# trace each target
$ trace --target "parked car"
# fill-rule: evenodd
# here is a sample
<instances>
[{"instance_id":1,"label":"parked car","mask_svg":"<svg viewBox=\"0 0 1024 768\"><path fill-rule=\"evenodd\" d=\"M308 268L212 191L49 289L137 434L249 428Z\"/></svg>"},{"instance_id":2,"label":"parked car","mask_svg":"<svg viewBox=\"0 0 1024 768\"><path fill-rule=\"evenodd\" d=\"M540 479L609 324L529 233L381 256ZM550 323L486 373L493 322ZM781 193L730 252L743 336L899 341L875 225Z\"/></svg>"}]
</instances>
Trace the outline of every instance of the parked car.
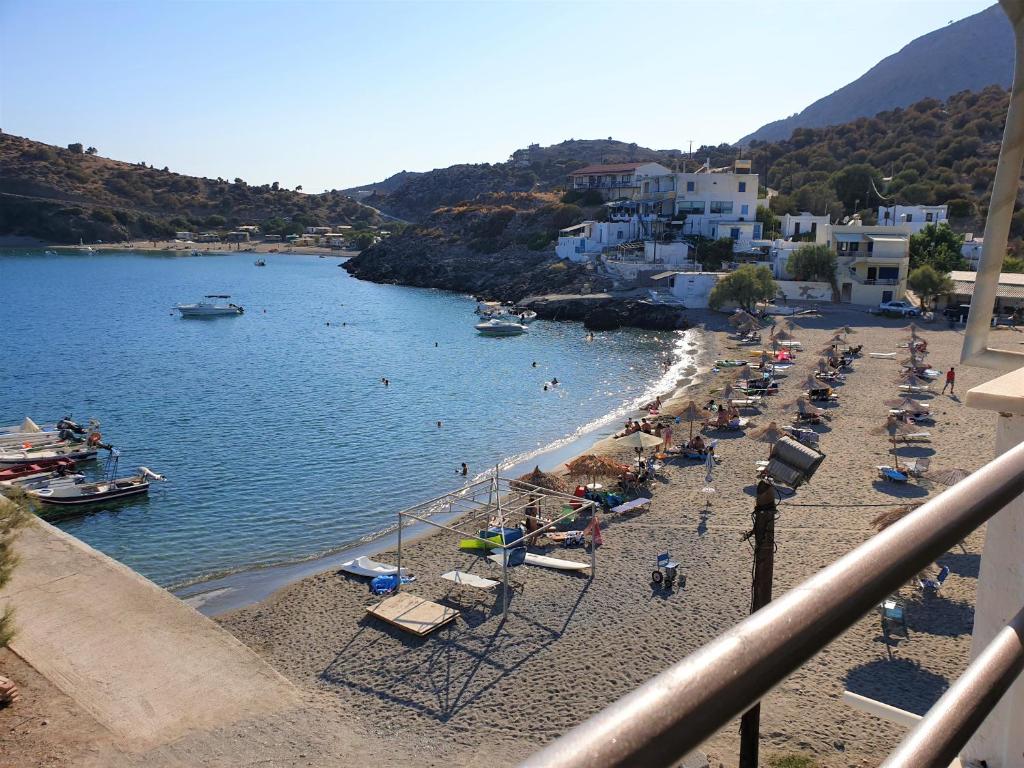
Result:
<instances>
[{"instance_id":1,"label":"parked car","mask_svg":"<svg viewBox=\"0 0 1024 768\"><path fill-rule=\"evenodd\" d=\"M900 300L881 302L878 309L882 312L888 312L900 314L905 317L914 316L920 316L921 310L906 301Z\"/></svg>"},{"instance_id":2,"label":"parked car","mask_svg":"<svg viewBox=\"0 0 1024 768\"><path fill-rule=\"evenodd\" d=\"M947 318L956 322L965 322L970 310L970 304L948 305L943 311L943 315Z\"/></svg>"}]
</instances>

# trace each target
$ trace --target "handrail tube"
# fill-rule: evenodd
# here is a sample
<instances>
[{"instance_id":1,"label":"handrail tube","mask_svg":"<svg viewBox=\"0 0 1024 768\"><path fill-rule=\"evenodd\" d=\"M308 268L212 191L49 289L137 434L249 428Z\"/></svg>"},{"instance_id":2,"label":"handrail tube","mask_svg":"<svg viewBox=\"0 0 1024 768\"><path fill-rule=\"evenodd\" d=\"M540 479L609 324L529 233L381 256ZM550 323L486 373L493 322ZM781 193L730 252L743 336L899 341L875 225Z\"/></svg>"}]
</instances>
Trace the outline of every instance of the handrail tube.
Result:
<instances>
[{"instance_id":1,"label":"handrail tube","mask_svg":"<svg viewBox=\"0 0 1024 768\"><path fill-rule=\"evenodd\" d=\"M758 700L885 598L1024 492L1024 446L1016 446L726 632L578 726L523 762L524 768L610 768L614 766L667 766L673 764Z\"/></svg>"},{"instance_id":2,"label":"handrail tube","mask_svg":"<svg viewBox=\"0 0 1024 768\"><path fill-rule=\"evenodd\" d=\"M924 765L948 765L956 756L1024 669L1024 608L1022 608L930 710L922 721L916 725L884 763L881 768L911 768Z\"/></svg>"}]
</instances>

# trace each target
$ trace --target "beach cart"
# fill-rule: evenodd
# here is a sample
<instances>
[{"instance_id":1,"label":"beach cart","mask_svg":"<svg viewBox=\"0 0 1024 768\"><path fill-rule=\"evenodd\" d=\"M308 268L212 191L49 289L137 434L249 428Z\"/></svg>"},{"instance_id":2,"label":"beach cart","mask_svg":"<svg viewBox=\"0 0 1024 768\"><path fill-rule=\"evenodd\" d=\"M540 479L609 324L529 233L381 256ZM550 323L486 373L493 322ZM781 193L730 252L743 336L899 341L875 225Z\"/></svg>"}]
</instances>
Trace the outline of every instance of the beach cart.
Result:
<instances>
[{"instance_id":1,"label":"beach cart","mask_svg":"<svg viewBox=\"0 0 1024 768\"><path fill-rule=\"evenodd\" d=\"M672 561L669 553L665 553L657 555L656 567L651 576L651 581L657 586L661 586L670 587L675 581L678 575L678 562Z\"/></svg>"}]
</instances>

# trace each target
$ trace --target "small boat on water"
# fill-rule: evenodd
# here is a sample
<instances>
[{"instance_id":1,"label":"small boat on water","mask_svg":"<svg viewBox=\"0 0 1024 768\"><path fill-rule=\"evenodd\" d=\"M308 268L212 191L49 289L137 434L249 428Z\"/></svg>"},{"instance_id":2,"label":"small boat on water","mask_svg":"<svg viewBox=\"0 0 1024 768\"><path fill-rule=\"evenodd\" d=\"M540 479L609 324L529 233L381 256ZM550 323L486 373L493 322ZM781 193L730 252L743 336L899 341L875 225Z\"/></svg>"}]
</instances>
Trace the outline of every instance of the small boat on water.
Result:
<instances>
[{"instance_id":1,"label":"small boat on water","mask_svg":"<svg viewBox=\"0 0 1024 768\"><path fill-rule=\"evenodd\" d=\"M165 477L154 472L143 466L138 467L138 474L116 478L116 473L118 454L113 450L108 466L106 479L96 482L85 482L79 479L59 478L43 483L41 487L30 487L25 490L30 496L45 504L69 506L90 504L120 498L148 493L152 481L166 481Z\"/></svg>"},{"instance_id":2,"label":"small boat on water","mask_svg":"<svg viewBox=\"0 0 1024 768\"><path fill-rule=\"evenodd\" d=\"M83 427L68 417L64 417L55 425L42 428L28 417L19 425L0 428L0 449L15 448L32 448L44 445L80 441L87 432L98 432L99 421L90 420L88 428Z\"/></svg>"},{"instance_id":3,"label":"small boat on water","mask_svg":"<svg viewBox=\"0 0 1024 768\"><path fill-rule=\"evenodd\" d=\"M182 317L209 317L239 315L244 314L244 308L233 303L219 304L212 300L223 299L231 299L230 295L219 294L205 295L204 300L191 304L180 304L175 307L180 313Z\"/></svg>"},{"instance_id":4,"label":"small boat on water","mask_svg":"<svg viewBox=\"0 0 1024 768\"><path fill-rule=\"evenodd\" d=\"M255 266L260 267L265 267L266 263L265 259L259 258L254 261Z\"/></svg>"},{"instance_id":5,"label":"small boat on water","mask_svg":"<svg viewBox=\"0 0 1024 768\"><path fill-rule=\"evenodd\" d=\"M495 318L479 323L474 326L477 331L482 335L487 336L515 336L527 332L528 329L526 325L510 321L497 319Z\"/></svg>"},{"instance_id":6,"label":"small boat on water","mask_svg":"<svg viewBox=\"0 0 1024 768\"><path fill-rule=\"evenodd\" d=\"M51 476L62 470L67 473L75 468L75 462L67 459L54 459L13 466L0 470L0 485L10 485Z\"/></svg>"},{"instance_id":7,"label":"small boat on water","mask_svg":"<svg viewBox=\"0 0 1024 768\"><path fill-rule=\"evenodd\" d=\"M524 310L513 313L515 314L509 317L512 317L518 318L518 321L523 324L529 324L536 320L538 316L536 312L531 310Z\"/></svg>"},{"instance_id":8,"label":"small boat on water","mask_svg":"<svg viewBox=\"0 0 1024 768\"><path fill-rule=\"evenodd\" d=\"M98 449L97 445L85 443L70 444L60 443L51 445L44 445L36 448L8 449L0 449L0 467L6 467L38 463L42 461L62 459L77 461L83 461L95 459Z\"/></svg>"}]
</instances>

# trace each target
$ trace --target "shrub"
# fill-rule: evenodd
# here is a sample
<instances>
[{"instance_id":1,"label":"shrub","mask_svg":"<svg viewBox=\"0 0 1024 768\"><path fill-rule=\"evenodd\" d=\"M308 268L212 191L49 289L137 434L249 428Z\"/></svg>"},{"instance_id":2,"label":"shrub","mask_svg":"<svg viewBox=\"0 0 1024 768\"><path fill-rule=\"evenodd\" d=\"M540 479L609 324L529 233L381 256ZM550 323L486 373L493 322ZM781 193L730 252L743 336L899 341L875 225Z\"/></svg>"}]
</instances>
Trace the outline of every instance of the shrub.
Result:
<instances>
[{"instance_id":1,"label":"shrub","mask_svg":"<svg viewBox=\"0 0 1024 768\"><path fill-rule=\"evenodd\" d=\"M105 224L115 224L115 217L108 211L101 209L95 209L90 213L90 218L94 221Z\"/></svg>"}]
</instances>

